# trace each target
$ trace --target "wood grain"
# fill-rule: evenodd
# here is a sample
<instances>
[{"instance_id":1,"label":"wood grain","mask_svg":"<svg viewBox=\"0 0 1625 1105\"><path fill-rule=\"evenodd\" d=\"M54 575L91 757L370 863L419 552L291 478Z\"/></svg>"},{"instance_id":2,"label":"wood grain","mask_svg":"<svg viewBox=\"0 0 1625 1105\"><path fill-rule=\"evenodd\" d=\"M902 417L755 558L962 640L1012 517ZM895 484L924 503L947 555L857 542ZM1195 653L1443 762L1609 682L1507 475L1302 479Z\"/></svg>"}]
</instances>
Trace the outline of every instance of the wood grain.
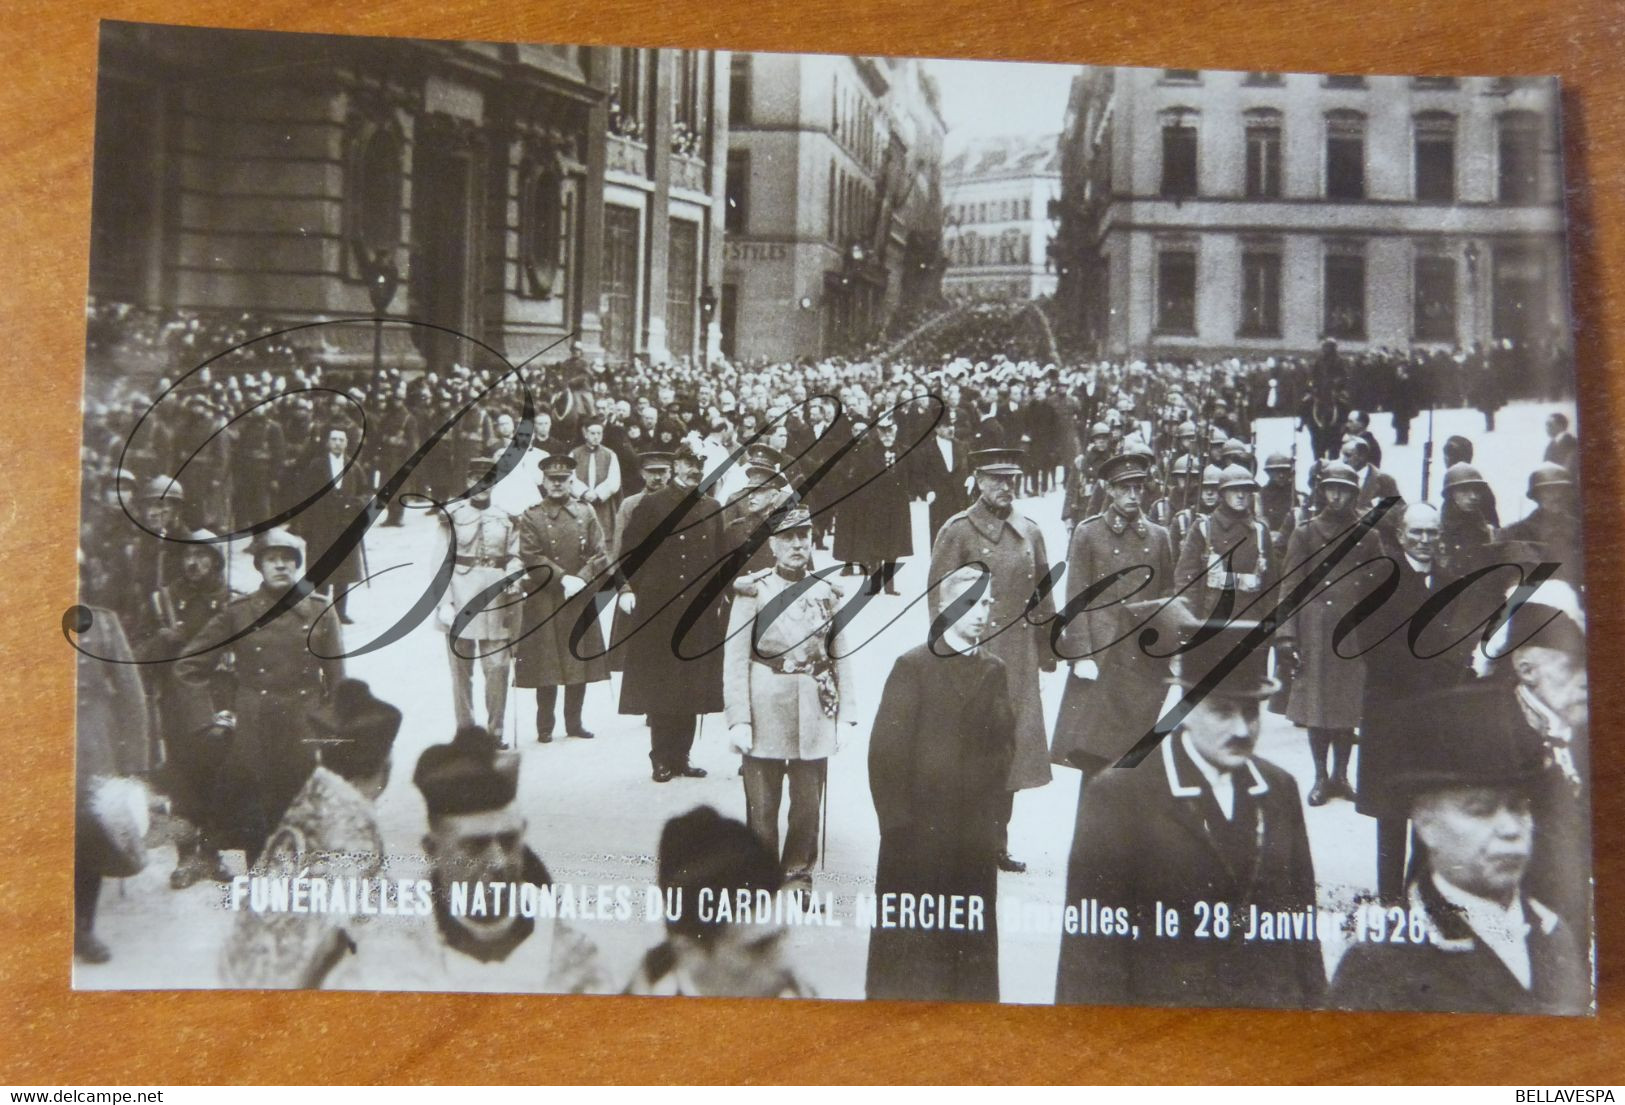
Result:
<instances>
[{"instance_id":1,"label":"wood grain","mask_svg":"<svg viewBox=\"0 0 1625 1105\"><path fill-rule=\"evenodd\" d=\"M1612 718L1625 698L1611 678L1621 663L1619 447L1612 423L1625 409L1609 356L1625 332L1625 68L1625 20L1616 0L1418 0L1105 3L1029 0L1019 5L940 0L833 4L826 0L725 0L678 6L638 0L492 5L460 0L423 4L194 0L88 3L9 0L1 6L0 253L9 271L0 286L0 408L9 420L0 450L0 716L8 720L0 833L0 968L4 981L0 1081L20 1083L707 1081L1469 1081L1550 1085L1617 1080L1624 1041L1625 795ZM1603 1014L1595 1020L821 1003L225 993L73 994L70 990L72 667L58 621L73 598L77 460L97 18L429 37L913 54L1290 71L1562 75L1592 583L1596 837Z\"/></svg>"}]
</instances>

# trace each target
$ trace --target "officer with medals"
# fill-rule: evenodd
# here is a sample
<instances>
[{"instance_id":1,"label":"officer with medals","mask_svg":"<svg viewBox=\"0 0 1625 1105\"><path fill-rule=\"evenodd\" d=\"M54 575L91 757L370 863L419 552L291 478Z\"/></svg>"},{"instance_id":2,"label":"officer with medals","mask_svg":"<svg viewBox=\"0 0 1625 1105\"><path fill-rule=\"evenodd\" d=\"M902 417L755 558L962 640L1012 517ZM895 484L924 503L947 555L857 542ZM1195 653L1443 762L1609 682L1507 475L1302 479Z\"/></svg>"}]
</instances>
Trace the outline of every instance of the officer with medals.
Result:
<instances>
[{"instance_id":1,"label":"officer with medals","mask_svg":"<svg viewBox=\"0 0 1625 1105\"><path fill-rule=\"evenodd\" d=\"M805 507L784 508L774 519L770 541L774 567L746 576L732 606L724 657L724 703L732 747L742 754L741 777L745 788L748 824L779 861L789 888L811 889L812 867L818 856L819 806L826 786L828 757L839 750L838 725L856 725L857 714L853 665L832 625L843 596L828 580L807 576L812 556L812 519ZM780 852L779 811L786 778L789 783L788 829Z\"/></svg>"},{"instance_id":2,"label":"officer with medals","mask_svg":"<svg viewBox=\"0 0 1625 1105\"><path fill-rule=\"evenodd\" d=\"M508 646L513 636L514 610L504 607L505 598L480 598L487 590L520 569L518 528L512 515L492 502L492 490L488 487L451 506L444 516L450 539L455 543L454 564L447 595L439 610L440 627L445 633L456 721L459 726L476 724L473 709L473 677L476 657L483 674L487 729L495 734L503 733L513 652ZM466 473L471 484L482 479L494 468L495 458L477 457L469 462ZM484 608L469 613L469 605L484 601Z\"/></svg>"}]
</instances>

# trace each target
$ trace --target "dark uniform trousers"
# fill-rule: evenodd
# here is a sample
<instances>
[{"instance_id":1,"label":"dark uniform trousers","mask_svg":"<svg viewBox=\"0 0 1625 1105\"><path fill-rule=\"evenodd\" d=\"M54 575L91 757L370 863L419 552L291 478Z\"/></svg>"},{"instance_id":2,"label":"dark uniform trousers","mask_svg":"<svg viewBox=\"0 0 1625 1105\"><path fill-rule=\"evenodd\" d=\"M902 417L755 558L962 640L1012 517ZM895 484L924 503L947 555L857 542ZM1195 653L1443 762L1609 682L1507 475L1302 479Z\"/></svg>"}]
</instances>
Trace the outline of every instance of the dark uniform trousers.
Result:
<instances>
[{"instance_id":1,"label":"dark uniform trousers","mask_svg":"<svg viewBox=\"0 0 1625 1105\"><path fill-rule=\"evenodd\" d=\"M790 804L788 825L783 850L782 868L788 876L810 872L818 855L819 808L824 789L828 759L775 759L746 755L742 758L741 777L747 797L747 820L751 829L774 856L779 855L779 817L785 776L789 777Z\"/></svg>"},{"instance_id":2,"label":"dark uniform trousers","mask_svg":"<svg viewBox=\"0 0 1625 1105\"><path fill-rule=\"evenodd\" d=\"M663 713L650 713L647 717L651 738L650 761L655 768L665 767L674 771L680 770L688 765L696 733L698 715L690 713ZM567 696L566 707L568 712L569 701Z\"/></svg>"},{"instance_id":3,"label":"dark uniform trousers","mask_svg":"<svg viewBox=\"0 0 1625 1105\"><path fill-rule=\"evenodd\" d=\"M565 730L566 734L577 734L583 731L582 712L587 683L572 683L564 686L564 708ZM537 730L539 735L551 734L555 720L555 711L559 688L555 686L537 687Z\"/></svg>"}]
</instances>

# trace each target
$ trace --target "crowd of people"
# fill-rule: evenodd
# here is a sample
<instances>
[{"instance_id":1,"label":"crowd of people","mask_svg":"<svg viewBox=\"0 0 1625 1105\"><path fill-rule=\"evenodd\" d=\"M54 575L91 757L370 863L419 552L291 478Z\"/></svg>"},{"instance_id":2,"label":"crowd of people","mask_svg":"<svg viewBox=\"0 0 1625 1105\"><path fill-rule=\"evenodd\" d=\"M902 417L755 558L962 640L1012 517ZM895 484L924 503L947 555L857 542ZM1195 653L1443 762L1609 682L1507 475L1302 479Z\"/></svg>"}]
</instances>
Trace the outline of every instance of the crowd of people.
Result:
<instances>
[{"instance_id":1,"label":"crowd of people","mask_svg":"<svg viewBox=\"0 0 1625 1105\"><path fill-rule=\"evenodd\" d=\"M865 989L871 997L998 999L997 875L1024 871L1007 835L1016 796L1071 768L1084 774L1069 866L1057 1001L1577 1011L1591 1002L1584 607L1575 439L1561 413L1526 490L1538 509L1506 528L1465 436L1445 442L1438 503L1402 500L1369 418L1388 411L1399 444L1428 405L1476 405L1490 432L1506 391L1504 357L1345 356L1330 342L1314 360L1044 363L1002 357L609 367L582 354L533 370L480 360L423 373L218 362L146 392L114 387L86 402L80 644L80 663L81 828L75 955L92 963L114 954L93 928L101 877L115 873L93 778L143 775L168 797L178 825L173 887L242 879L221 854L241 850L250 870L369 879L383 862L370 805L387 784L401 714L343 668L349 596L369 573L364 533L424 508L440 520L445 592L424 612L444 631L458 731L422 755L412 776L427 806L431 925L357 926L343 914L244 914L223 977L239 985L780 994L808 993L767 923L678 915L631 980L606 978L588 938L559 917L450 909L453 883L548 886L546 864L527 847L512 744L513 687L535 691L537 740L587 740L585 690L619 672L618 712L647 719L652 783L705 776L690 755L700 717L723 713L746 793L744 824L702 806L667 823L657 849L661 888L762 890L813 903L827 760L862 721L843 635L851 607L895 595L899 562L927 558L932 637L897 657L866 736L879 839L876 895L978 898L988 918L979 928L876 930ZM1429 940L1360 942L1328 981L1316 937L1242 939L1244 918L1316 908L1303 808L1347 800L1372 818L1379 906L1400 909ZM1253 750L1266 707L1305 730L1316 768L1309 794ZM1255 419L1294 416L1311 435L1307 455L1257 453ZM1017 498L1060 494L1067 546L1051 550ZM1057 722L1046 726L1040 672L1068 669ZM1201 940L1188 931L1222 905L1237 934ZM909 507L928 502L928 547L915 548ZM233 549L247 542L257 578L233 578Z\"/></svg>"}]
</instances>

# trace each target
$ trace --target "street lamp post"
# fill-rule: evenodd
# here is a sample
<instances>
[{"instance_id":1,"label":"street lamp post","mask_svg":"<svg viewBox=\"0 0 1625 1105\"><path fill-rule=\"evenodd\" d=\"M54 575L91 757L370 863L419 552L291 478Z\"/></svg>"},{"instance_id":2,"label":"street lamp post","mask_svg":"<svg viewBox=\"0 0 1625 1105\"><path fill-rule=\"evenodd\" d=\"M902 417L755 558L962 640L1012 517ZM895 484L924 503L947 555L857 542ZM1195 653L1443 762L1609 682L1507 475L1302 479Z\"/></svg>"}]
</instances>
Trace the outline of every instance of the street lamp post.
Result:
<instances>
[{"instance_id":1,"label":"street lamp post","mask_svg":"<svg viewBox=\"0 0 1625 1105\"><path fill-rule=\"evenodd\" d=\"M701 355L702 367L709 370L710 328L718 303L716 294L712 286L706 284L699 298L699 305L702 323L701 341L702 349Z\"/></svg>"}]
</instances>

